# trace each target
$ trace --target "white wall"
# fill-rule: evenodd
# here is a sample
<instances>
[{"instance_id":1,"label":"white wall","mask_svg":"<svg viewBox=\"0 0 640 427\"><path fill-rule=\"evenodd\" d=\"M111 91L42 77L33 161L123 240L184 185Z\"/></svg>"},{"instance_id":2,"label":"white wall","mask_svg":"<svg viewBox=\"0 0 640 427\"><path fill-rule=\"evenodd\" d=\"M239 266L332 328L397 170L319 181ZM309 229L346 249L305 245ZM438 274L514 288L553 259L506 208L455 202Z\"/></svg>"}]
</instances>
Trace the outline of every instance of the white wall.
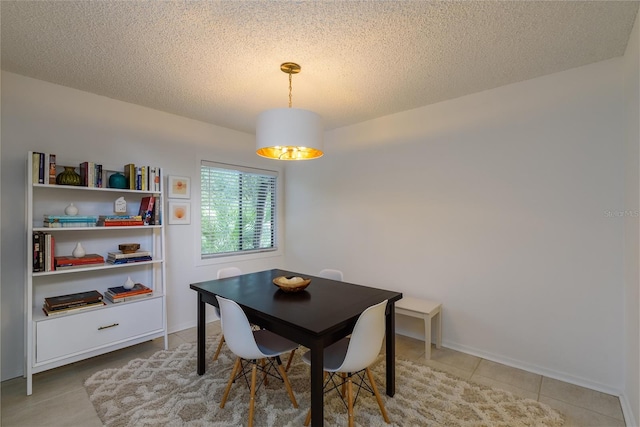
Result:
<instances>
[{"instance_id":1,"label":"white wall","mask_svg":"<svg viewBox=\"0 0 640 427\"><path fill-rule=\"evenodd\" d=\"M624 306L623 241L624 180L625 107L623 91L622 59L618 58L335 130L328 133L325 160L287 165L286 248L287 268L311 272L326 267L343 269L347 281L398 290L408 295L431 298L444 303L443 345L603 391L618 393L623 389Z\"/></svg>"},{"instance_id":2,"label":"white wall","mask_svg":"<svg viewBox=\"0 0 640 427\"><path fill-rule=\"evenodd\" d=\"M625 388L624 371L624 219L617 215L625 210L624 174L626 130L623 59L619 58L328 132L324 159L286 165L286 267L311 272L328 266L343 269L347 280L442 300L444 306L444 342L449 347L605 391L620 392ZM22 374L23 292L26 246L24 235L24 184L26 152L30 150L54 152L77 159L104 159L104 163L145 162L164 165L166 174L188 175L196 183L198 158L274 168L275 164L254 155L252 136L98 96L2 72L1 230L2 234L2 379ZM169 330L195 325L195 297L187 284L213 277L219 266L197 266L194 260L196 228L192 226L168 226ZM240 263L245 272L285 265L282 256Z\"/></svg>"},{"instance_id":3,"label":"white wall","mask_svg":"<svg viewBox=\"0 0 640 427\"><path fill-rule=\"evenodd\" d=\"M640 263L640 250L639 246L640 232L639 221L640 203L639 199L640 167L640 25L640 16L637 16L634 28L631 34L624 58L627 107L628 132L625 153L626 162L625 167L626 201L625 214L625 333L625 366L626 378L624 395L622 401L628 426L638 426L640 422Z\"/></svg>"},{"instance_id":4,"label":"white wall","mask_svg":"<svg viewBox=\"0 0 640 427\"><path fill-rule=\"evenodd\" d=\"M191 194L192 210L192 225L168 225L166 229L167 242L168 324L170 332L196 325L196 293L188 288L188 284L214 278L220 265L196 265L197 225L199 165L200 158L278 170L282 166L277 162L265 160L255 155L253 136L103 97L4 72L2 82L1 230L2 258L1 262L2 380L12 378L23 373L24 295L26 260L25 192L26 160L28 150L56 153L61 162L99 161L106 165L122 166L127 163L145 163L163 166L165 175L189 176L194 187ZM234 258L234 264L249 272L280 266L282 256L249 259L241 262Z\"/></svg>"}]
</instances>

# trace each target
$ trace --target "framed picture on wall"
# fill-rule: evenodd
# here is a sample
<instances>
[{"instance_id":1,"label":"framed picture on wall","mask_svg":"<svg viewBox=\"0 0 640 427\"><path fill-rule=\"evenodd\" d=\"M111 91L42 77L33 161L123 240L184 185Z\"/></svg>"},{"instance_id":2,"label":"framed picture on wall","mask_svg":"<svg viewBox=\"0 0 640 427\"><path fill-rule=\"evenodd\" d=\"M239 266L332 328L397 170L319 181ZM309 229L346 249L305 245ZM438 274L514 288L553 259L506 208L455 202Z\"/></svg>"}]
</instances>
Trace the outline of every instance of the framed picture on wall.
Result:
<instances>
[{"instance_id":1,"label":"framed picture on wall","mask_svg":"<svg viewBox=\"0 0 640 427\"><path fill-rule=\"evenodd\" d=\"M176 198L189 199L191 190L190 185L190 178L186 177L178 176L168 176L168 198Z\"/></svg>"},{"instance_id":2,"label":"framed picture on wall","mask_svg":"<svg viewBox=\"0 0 640 427\"><path fill-rule=\"evenodd\" d=\"M168 204L168 212L169 216L168 221L169 224L179 225L183 225L190 224L190 202L174 202L170 201Z\"/></svg>"}]
</instances>

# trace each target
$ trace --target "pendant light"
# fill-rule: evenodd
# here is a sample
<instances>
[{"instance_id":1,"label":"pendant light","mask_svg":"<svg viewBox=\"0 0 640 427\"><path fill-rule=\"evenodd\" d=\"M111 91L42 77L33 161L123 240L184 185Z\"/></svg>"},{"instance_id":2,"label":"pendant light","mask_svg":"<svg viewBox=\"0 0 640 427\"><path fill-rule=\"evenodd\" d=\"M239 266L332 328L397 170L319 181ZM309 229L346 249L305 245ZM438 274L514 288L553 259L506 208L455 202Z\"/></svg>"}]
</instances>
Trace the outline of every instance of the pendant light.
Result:
<instances>
[{"instance_id":1,"label":"pendant light","mask_svg":"<svg viewBox=\"0 0 640 427\"><path fill-rule=\"evenodd\" d=\"M256 129L256 138L257 154L263 157L282 160L305 160L318 158L322 156L323 132L321 118L317 113L302 109L292 108L292 75L301 72L301 66L291 62L287 62L280 65L280 70L289 75L289 108L280 108L264 111L258 117Z\"/></svg>"}]
</instances>

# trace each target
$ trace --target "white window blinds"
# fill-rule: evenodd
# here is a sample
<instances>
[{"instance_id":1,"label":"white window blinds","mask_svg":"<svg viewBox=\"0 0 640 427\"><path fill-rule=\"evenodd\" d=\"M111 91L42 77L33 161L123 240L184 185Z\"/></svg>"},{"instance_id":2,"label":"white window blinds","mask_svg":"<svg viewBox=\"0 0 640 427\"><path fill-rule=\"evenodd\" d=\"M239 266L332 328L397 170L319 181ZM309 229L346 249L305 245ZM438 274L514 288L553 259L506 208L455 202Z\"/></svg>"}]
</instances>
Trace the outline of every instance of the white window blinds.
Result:
<instances>
[{"instance_id":1,"label":"white window blinds","mask_svg":"<svg viewBox=\"0 0 640 427\"><path fill-rule=\"evenodd\" d=\"M276 192L277 172L211 162L201 161L201 258L207 258L241 253L276 250Z\"/></svg>"}]
</instances>

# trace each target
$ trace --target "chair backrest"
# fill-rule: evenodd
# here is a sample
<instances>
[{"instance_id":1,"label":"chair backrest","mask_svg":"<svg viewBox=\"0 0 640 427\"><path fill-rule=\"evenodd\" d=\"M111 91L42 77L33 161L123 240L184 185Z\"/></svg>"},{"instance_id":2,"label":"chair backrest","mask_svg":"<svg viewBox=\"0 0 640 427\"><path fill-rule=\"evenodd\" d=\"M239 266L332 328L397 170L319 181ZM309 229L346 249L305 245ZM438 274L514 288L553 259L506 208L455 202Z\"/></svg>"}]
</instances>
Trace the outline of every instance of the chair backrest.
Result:
<instances>
[{"instance_id":1,"label":"chair backrest","mask_svg":"<svg viewBox=\"0 0 640 427\"><path fill-rule=\"evenodd\" d=\"M319 272L318 276L321 277L334 280L343 281L343 275L342 271L333 269L324 269Z\"/></svg>"},{"instance_id":2,"label":"chair backrest","mask_svg":"<svg viewBox=\"0 0 640 427\"><path fill-rule=\"evenodd\" d=\"M221 279L231 277L237 276L242 274L242 270L240 268L236 267L227 267L219 270L218 271L217 275L217 279Z\"/></svg>"},{"instance_id":3,"label":"chair backrest","mask_svg":"<svg viewBox=\"0 0 640 427\"><path fill-rule=\"evenodd\" d=\"M368 308L362 313L358 319L351 335L345 358L341 366L335 371L342 372L357 372L371 365L375 360L380 352L385 334L385 313L388 300L384 301Z\"/></svg>"},{"instance_id":4,"label":"chair backrest","mask_svg":"<svg viewBox=\"0 0 640 427\"><path fill-rule=\"evenodd\" d=\"M221 319L221 324L226 343L230 350L239 357L246 359L260 359L265 357L257 345L249 322L242 308L234 301L216 295L220 309Z\"/></svg>"}]
</instances>

